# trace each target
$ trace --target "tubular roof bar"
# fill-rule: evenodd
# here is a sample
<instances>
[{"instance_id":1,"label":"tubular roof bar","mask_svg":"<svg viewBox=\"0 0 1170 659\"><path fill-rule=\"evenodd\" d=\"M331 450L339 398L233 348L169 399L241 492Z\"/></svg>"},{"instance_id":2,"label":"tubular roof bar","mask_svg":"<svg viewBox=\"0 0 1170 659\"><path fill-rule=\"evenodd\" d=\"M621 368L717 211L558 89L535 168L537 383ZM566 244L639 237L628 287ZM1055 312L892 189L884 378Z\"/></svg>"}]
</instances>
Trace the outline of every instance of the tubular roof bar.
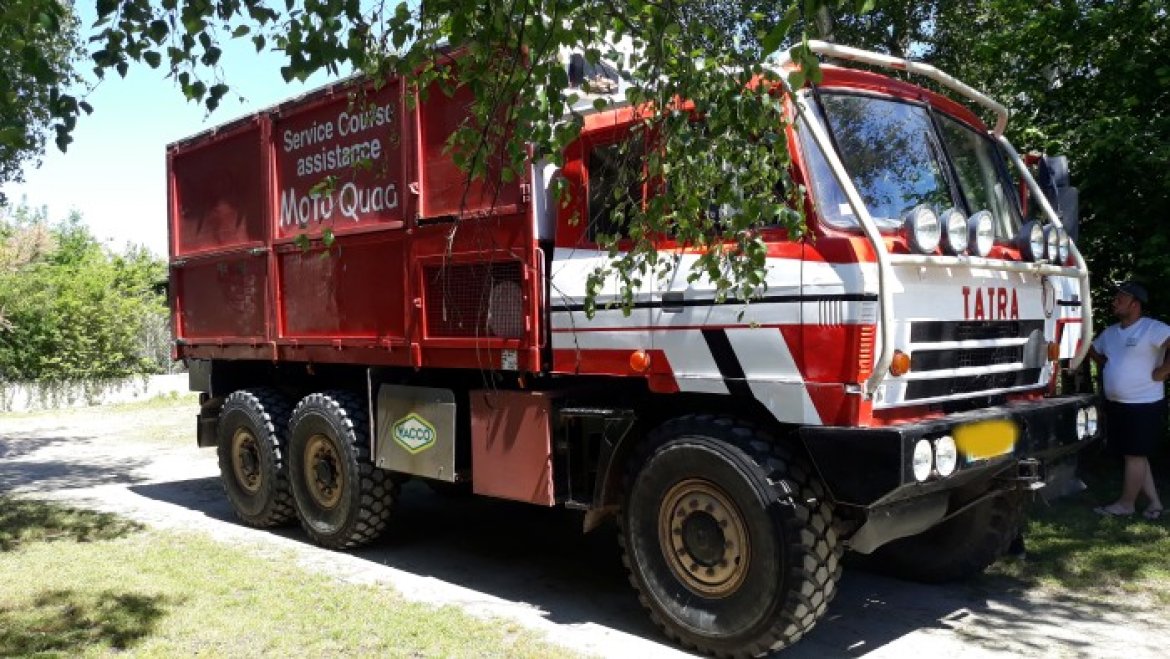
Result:
<instances>
[{"instance_id":1,"label":"tubular roof bar","mask_svg":"<svg viewBox=\"0 0 1170 659\"><path fill-rule=\"evenodd\" d=\"M905 59L816 40L809 40L808 48L815 53L834 58L865 63L925 76L983 106L996 114L996 123L991 132L998 138L1005 131L1009 116L1008 110L1001 104L944 72L930 65Z\"/></svg>"}]
</instances>

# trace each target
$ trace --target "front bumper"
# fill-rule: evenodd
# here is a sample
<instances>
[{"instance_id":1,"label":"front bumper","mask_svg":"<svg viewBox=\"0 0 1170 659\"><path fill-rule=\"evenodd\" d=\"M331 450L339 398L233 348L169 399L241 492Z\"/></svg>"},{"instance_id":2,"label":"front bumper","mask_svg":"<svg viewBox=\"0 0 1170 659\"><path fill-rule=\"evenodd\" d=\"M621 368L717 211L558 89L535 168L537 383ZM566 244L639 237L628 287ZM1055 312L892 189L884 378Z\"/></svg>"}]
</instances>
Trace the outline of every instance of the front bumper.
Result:
<instances>
[{"instance_id":1,"label":"front bumper","mask_svg":"<svg viewBox=\"0 0 1170 659\"><path fill-rule=\"evenodd\" d=\"M936 493L951 491L994 478L1025 463L1043 480L1048 472L1046 468L1077 452L1102 434L1100 425L1095 435L1078 439L1076 420L1078 411L1090 405L1100 407L1095 395L1075 395L1012 403L1001 406L954 414L921 422L885 427L806 427L799 430L802 441L835 502L839 504L868 508L883 507ZM1001 454L988 457L977 457L960 452L958 467L953 474L918 482L913 476L911 460L915 444L922 438L932 439L988 421L1006 421L1016 428L1015 437Z\"/></svg>"}]
</instances>

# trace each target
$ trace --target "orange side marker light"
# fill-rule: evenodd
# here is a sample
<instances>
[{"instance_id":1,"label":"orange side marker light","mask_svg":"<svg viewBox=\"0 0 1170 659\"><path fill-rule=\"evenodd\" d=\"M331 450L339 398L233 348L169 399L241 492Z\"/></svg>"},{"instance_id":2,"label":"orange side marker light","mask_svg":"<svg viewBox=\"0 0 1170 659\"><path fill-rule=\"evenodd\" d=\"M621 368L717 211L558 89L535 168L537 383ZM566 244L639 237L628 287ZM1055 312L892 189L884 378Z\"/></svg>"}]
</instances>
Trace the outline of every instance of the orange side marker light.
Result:
<instances>
[{"instance_id":1,"label":"orange side marker light","mask_svg":"<svg viewBox=\"0 0 1170 659\"><path fill-rule=\"evenodd\" d=\"M891 359L889 370L891 374L896 377L903 375L910 371L911 361L910 355L900 350L895 350Z\"/></svg>"},{"instance_id":2,"label":"orange side marker light","mask_svg":"<svg viewBox=\"0 0 1170 659\"><path fill-rule=\"evenodd\" d=\"M649 369L651 363L651 359L649 354L643 350L638 350L631 353L629 360L630 367L634 372L643 373Z\"/></svg>"}]
</instances>

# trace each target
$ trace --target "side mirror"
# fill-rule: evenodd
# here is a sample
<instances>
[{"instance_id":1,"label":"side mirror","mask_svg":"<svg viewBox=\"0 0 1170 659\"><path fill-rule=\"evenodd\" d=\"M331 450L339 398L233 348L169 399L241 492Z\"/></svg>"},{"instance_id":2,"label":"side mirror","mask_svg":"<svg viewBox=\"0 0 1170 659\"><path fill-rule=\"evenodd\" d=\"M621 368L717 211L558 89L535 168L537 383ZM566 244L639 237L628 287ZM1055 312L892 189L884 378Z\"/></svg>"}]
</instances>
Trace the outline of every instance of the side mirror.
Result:
<instances>
[{"instance_id":1,"label":"side mirror","mask_svg":"<svg viewBox=\"0 0 1170 659\"><path fill-rule=\"evenodd\" d=\"M1067 156L1044 156L1037 163L1037 183L1060 218L1069 237L1074 241L1078 239L1079 217L1079 194L1077 188L1071 186L1069 174Z\"/></svg>"}]
</instances>

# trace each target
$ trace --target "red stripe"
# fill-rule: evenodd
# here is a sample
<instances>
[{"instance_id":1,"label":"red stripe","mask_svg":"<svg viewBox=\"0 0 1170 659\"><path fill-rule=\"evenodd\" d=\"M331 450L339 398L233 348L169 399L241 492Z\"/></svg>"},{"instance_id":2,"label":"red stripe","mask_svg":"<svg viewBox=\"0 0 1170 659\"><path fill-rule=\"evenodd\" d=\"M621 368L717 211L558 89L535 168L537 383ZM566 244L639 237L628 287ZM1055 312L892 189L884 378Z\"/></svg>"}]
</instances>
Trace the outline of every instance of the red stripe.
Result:
<instances>
[{"instance_id":1,"label":"red stripe","mask_svg":"<svg viewBox=\"0 0 1170 659\"><path fill-rule=\"evenodd\" d=\"M690 325L622 326L613 326L597 328L593 327L563 328L552 328L551 333L615 332L640 332L685 331L731 329L782 329L790 327L800 327L800 324L734 324L720 325L714 324Z\"/></svg>"}]
</instances>

